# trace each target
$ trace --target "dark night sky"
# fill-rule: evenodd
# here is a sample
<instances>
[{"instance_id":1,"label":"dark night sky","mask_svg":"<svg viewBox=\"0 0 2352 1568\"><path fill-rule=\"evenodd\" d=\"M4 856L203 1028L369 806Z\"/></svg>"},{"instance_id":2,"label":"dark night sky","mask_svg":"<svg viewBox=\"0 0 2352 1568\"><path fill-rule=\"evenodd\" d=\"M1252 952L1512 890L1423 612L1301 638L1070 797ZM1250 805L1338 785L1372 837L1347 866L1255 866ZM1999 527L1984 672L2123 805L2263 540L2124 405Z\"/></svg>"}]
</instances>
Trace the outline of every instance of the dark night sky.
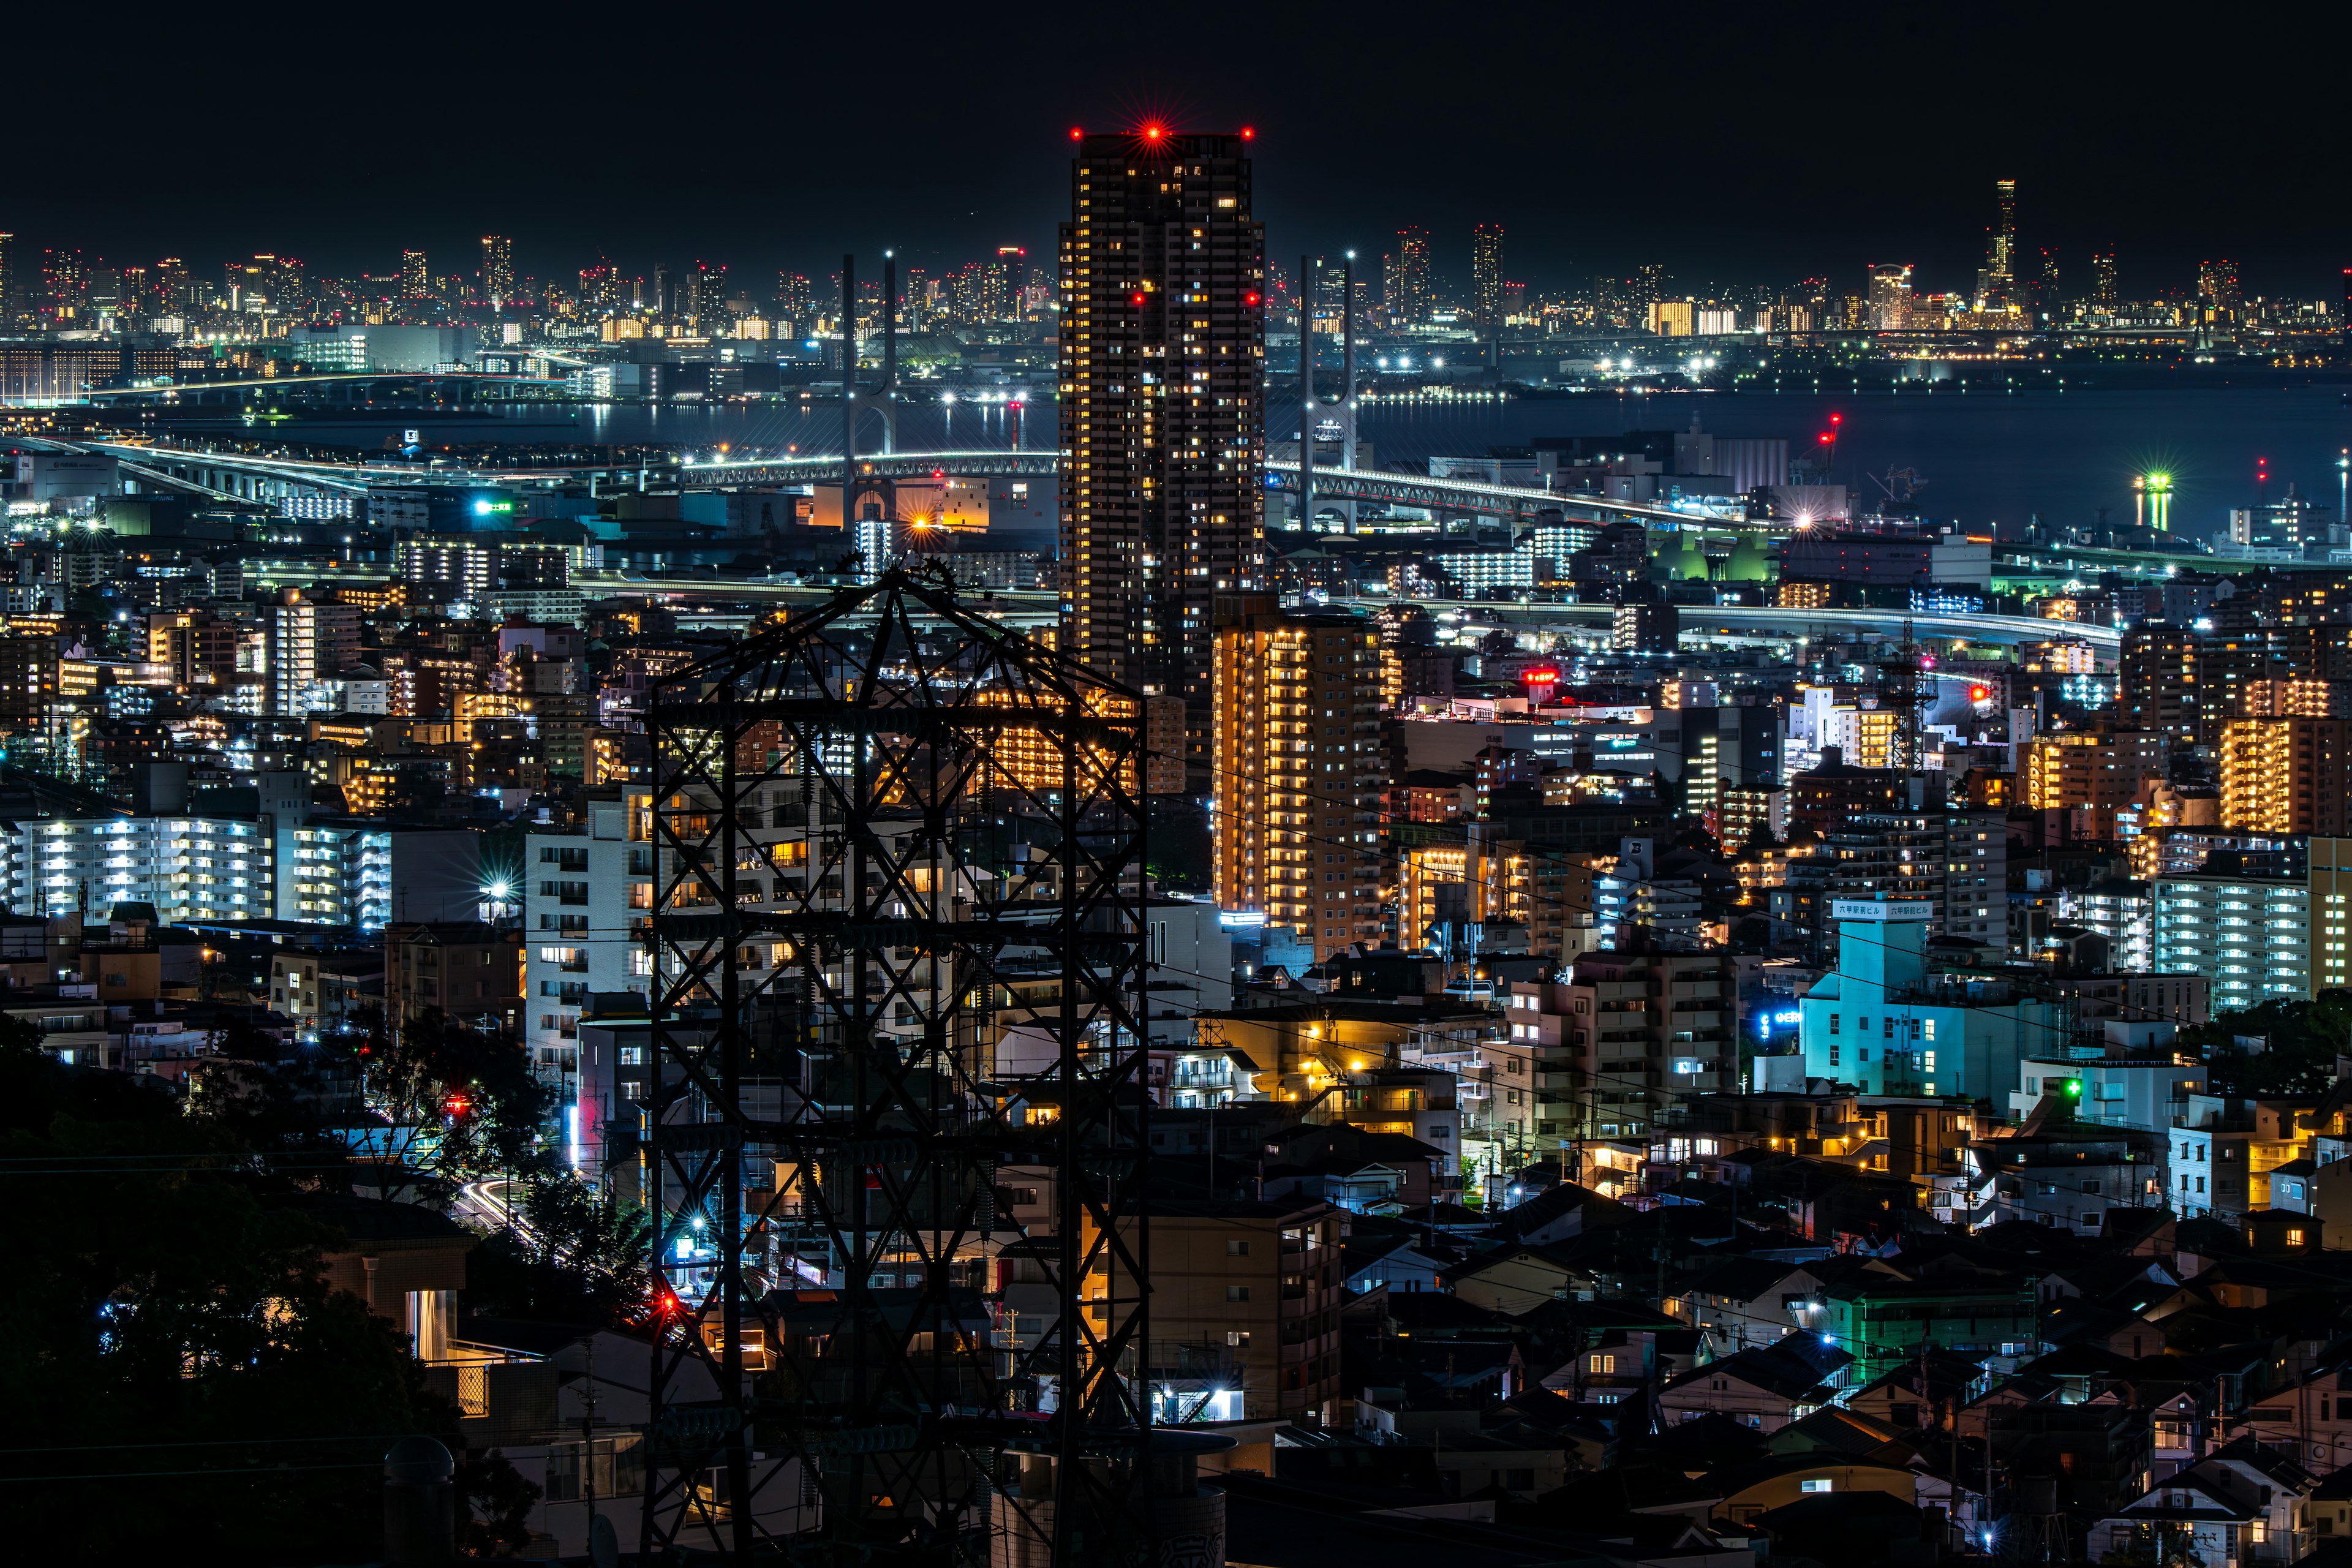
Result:
<instances>
[{"instance_id":1,"label":"dark night sky","mask_svg":"<svg viewBox=\"0 0 2352 1568\"><path fill-rule=\"evenodd\" d=\"M2334 295L2352 247L2339 215L2345 148L2341 25L2265 19L2258 7L2168 25L2160 14L2042 7L1897 7L1323 5L1301 22L1286 8L1206 5L774 7L273 7L257 3L169 20L54 5L14 24L1 221L31 268L43 246L77 243L120 264L174 253L205 268L260 249L299 255L322 273L392 268L401 247L423 243L438 271L473 265L473 240L491 228L515 235L520 269L547 277L607 254L631 270L707 256L763 282L781 263L823 276L845 247L953 263L1012 242L1046 258L1065 199L1068 128L1111 129L1153 113L1192 129L1256 128L1259 206L1274 257L1351 245L1376 256L1402 222L1433 230L1442 273L1465 274L1472 224L1506 224L1508 275L1542 287L1662 258L1683 283L1791 280L1816 272L1853 288L1871 260L1912 260L1927 290L1970 285L1998 175L2021 180L2021 246L2054 247L2075 292L2094 247L2114 247L2127 295L2189 284L2200 257L2236 258L2249 292Z\"/></svg>"}]
</instances>

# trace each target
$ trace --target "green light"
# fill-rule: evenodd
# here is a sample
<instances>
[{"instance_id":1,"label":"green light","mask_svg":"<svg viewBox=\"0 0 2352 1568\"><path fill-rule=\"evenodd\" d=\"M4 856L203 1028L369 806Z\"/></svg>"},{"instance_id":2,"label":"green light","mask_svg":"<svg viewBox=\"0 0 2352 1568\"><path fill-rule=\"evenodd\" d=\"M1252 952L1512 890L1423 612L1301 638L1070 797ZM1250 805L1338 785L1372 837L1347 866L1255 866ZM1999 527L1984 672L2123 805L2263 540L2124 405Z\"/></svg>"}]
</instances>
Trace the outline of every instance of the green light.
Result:
<instances>
[{"instance_id":1,"label":"green light","mask_svg":"<svg viewBox=\"0 0 2352 1568\"><path fill-rule=\"evenodd\" d=\"M2079 1099L2081 1094L2083 1086L2081 1080L2075 1079L2069 1079L2064 1086L2064 1092L2069 1099Z\"/></svg>"}]
</instances>

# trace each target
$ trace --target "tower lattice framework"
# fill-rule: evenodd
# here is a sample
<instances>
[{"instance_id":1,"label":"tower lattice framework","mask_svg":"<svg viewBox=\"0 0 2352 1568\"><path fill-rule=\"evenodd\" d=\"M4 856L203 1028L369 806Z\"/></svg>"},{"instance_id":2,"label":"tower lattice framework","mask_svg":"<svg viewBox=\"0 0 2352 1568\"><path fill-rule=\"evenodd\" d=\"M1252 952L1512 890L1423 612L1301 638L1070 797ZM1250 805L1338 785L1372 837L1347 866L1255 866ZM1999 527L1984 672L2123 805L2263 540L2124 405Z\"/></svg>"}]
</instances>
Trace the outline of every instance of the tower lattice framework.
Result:
<instances>
[{"instance_id":1,"label":"tower lattice framework","mask_svg":"<svg viewBox=\"0 0 2352 1568\"><path fill-rule=\"evenodd\" d=\"M636 1168L652 1217L656 1314L642 1551L712 1551L731 1561L1139 1562L1149 1535L1145 1305L1144 745L1141 700L897 568L807 614L663 678L651 693L652 806L633 830L656 859L648 943L653 1080L640 1114ZM999 1212L1007 1173L1047 1191L1053 1234ZM1002 1286L1012 1262L1045 1281L1049 1311L1007 1312Z\"/></svg>"}]
</instances>

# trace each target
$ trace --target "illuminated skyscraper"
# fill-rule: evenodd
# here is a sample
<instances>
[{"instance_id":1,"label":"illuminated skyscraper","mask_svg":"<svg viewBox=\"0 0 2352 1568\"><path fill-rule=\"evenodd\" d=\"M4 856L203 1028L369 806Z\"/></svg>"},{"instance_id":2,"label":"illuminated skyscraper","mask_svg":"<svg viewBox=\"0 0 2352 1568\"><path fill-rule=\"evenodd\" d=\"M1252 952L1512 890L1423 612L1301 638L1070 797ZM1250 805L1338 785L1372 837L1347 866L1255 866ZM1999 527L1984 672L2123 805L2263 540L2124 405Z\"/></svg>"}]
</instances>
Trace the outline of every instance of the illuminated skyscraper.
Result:
<instances>
[{"instance_id":1,"label":"illuminated skyscraper","mask_svg":"<svg viewBox=\"0 0 2352 1568\"><path fill-rule=\"evenodd\" d=\"M78 320L85 311L89 289L89 272L81 253L79 249L45 250L43 275L52 314L57 321Z\"/></svg>"},{"instance_id":2,"label":"illuminated skyscraper","mask_svg":"<svg viewBox=\"0 0 2352 1568\"><path fill-rule=\"evenodd\" d=\"M158 261L153 272L154 314L181 315L194 310L190 276L184 261L177 258L164 258Z\"/></svg>"},{"instance_id":3,"label":"illuminated skyscraper","mask_svg":"<svg viewBox=\"0 0 2352 1568\"><path fill-rule=\"evenodd\" d=\"M511 237L498 236L485 236L482 239L481 283L484 296L493 307L501 307L514 295L514 273Z\"/></svg>"},{"instance_id":4,"label":"illuminated skyscraper","mask_svg":"<svg viewBox=\"0 0 2352 1568\"><path fill-rule=\"evenodd\" d=\"M781 316L796 323L796 329L805 335L813 331L815 313L814 284L806 276L786 268L779 273L777 287L777 305Z\"/></svg>"},{"instance_id":5,"label":"illuminated skyscraper","mask_svg":"<svg viewBox=\"0 0 2352 1568\"><path fill-rule=\"evenodd\" d=\"M1059 227L1062 647L1096 669L1149 694L1183 694L1188 710L1189 750L1204 752L1212 675L1211 639L1214 599L1253 584L1263 546L1265 231L1253 215L1249 134L1180 134L1152 123L1130 132L1077 136L1071 168L1071 220Z\"/></svg>"},{"instance_id":6,"label":"illuminated skyscraper","mask_svg":"<svg viewBox=\"0 0 2352 1568\"><path fill-rule=\"evenodd\" d=\"M1912 268L1907 264L1873 264L1869 270L1869 296L1870 329L1875 331L1902 331L1908 325L1912 291Z\"/></svg>"},{"instance_id":7,"label":"illuminated skyscraper","mask_svg":"<svg viewBox=\"0 0 2352 1568\"><path fill-rule=\"evenodd\" d=\"M2017 183L2013 178L1996 182L1997 204L1996 223L1991 232L1988 253L1988 268L1994 287L2005 289L2013 282L2016 247L2015 205Z\"/></svg>"},{"instance_id":8,"label":"illuminated skyscraper","mask_svg":"<svg viewBox=\"0 0 2352 1568\"><path fill-rule=\"evenodd\" d=\"M14 268L15 237L12 233L0 233L0 329L12 323L16 304Z\"/></svg>"},{"instance_id":9,"label":"illuminated skyscraper","mask_svg":"<svg viewBox=\"0 0 2352 1568\"><path fill-rule=\"evenodd\" d=\"M1503 312L1503 228L1500 224L1480 224L1474 229L1472 259L1475 328L1482 340L1499 330Z\"/></svg>"},{"instance_id":10,"label":"illuminated skyscraper","mask_svg":"<svg viewBox=\"0 0 2352 1568\"><path fill-rule=\"evenodd\" d=\"M2199 270L2199 285L2201 304L2219 321L2232 321L2239 313L2242 303L2238 267L2234 261L2224 259L2202 262Z\"/></svg>"},{"instance_id":11,"label":"illuminated skyscraper","mask_svg":"<svg viewBox=\"0 0 2352 1568\"><path fill-rule=\"evenodd\" d=\"M1425 324L1433 311L1435 301L1428 234L1418 226L1407 226L1397 232L1397 246L1390 269L1393 280L1392 300L1397 320L1404 325Z\"/></svg>"},{"instance_id":12,"label":"illuminated skyscraper","mask_svg":"<svg viewBox=\"0 0 2352 1568\"><path fill-rule=\"evenodd\" d=\"M696 332L705 336L722 336L732 330L733 317L725 303L728 287L725 264L710 264L698 259L687 282L688 293L685 312Z\"/></svg>"},{"instance_id":13,"label":"illuminated skyscraper","mask_svg":"<svg viewBox=\"0 0 2352 1568\"><path fill-rule=\"evenodd\" d=\"M2120 302L2116 281L2115 255L2110 251L2092 257L2092 283L2090 304L2095 312L2111 315L2119 309Z\"/></svg>"},{"instance_id":14,"label":"illuminated skyscraper","mask_svg":"<svg viewBox=\"0 0 2352 1568\"><path fill-rule=\"evenodd\" d=\"M1026 251L1022 247L1000 247L994 259L984 268L982 310L986 320L992 321L1006 321L1019 319L1021 296L1027 284Z\"/></svg>"},{"instance_id":15,"label":"illuminated skyscraper","mask_svg":"<svg viewBox=\"0 0 2352 1568\"><path fill-rule=\"evenodd\" d=\"M403 298L414 300L428 299L431 292L425 253L420 250L404 250L402 257L401 277Z\"/></svg>"}]
</instances>

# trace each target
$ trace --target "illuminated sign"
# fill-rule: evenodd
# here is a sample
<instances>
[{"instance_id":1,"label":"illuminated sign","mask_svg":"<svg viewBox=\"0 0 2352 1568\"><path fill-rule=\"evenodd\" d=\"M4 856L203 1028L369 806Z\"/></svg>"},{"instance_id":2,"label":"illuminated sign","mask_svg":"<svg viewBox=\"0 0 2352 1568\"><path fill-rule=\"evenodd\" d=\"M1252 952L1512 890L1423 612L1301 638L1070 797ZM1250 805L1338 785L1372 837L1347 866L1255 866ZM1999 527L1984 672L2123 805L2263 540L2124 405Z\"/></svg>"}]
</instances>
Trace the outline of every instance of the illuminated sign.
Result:
<instances>
[{"instance_id":1,"label":"illuminated sign","mask_svg":"<svg viewBox=\"0 0 2352 1568\"><path fill-rule=\"evenodd\" d=\"M1936 907L1927 901L1891 901L1840 900L1832 902L1832 918L1840 921L1900 921L1932 920Z\"/></svg>"}]
</instances>

